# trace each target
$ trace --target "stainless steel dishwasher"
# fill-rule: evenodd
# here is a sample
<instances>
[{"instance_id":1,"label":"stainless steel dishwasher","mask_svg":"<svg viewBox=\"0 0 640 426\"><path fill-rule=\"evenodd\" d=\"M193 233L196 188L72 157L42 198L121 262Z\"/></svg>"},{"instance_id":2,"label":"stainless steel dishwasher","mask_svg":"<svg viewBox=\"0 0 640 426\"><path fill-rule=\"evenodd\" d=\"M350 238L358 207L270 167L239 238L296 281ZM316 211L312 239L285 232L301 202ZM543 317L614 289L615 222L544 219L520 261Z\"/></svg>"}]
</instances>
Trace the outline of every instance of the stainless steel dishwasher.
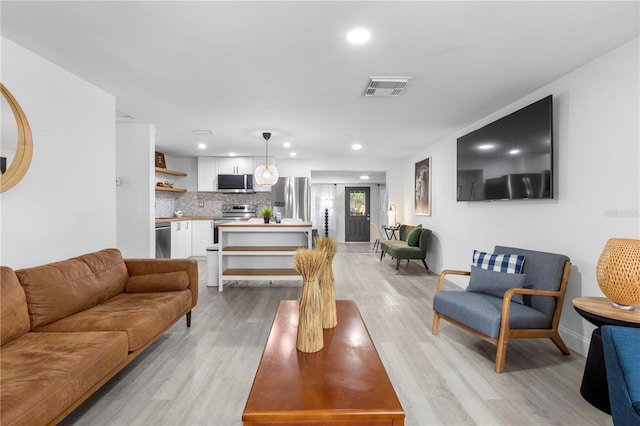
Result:
<instances>
[{"instance_id":1,"label":"stainless steel dishwasher","mask_svg":"<svg viewBox=\"0 0 640 426\"><path fill-rule=\"evenodd\" d=\"M156 237L156 258L171 258L171 222L166 222L164 223L156 223L156 227L155 231Z\"/></svg>"}]
</instances>

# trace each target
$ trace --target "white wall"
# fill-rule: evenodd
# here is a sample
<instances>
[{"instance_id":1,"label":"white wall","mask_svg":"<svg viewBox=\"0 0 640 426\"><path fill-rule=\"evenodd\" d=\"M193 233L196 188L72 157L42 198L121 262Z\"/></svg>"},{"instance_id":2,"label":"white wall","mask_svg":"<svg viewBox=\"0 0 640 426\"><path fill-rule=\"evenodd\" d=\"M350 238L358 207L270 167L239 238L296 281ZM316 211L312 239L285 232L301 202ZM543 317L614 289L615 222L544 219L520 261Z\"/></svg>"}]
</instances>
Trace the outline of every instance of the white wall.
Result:
<instances>
[{"instance_id":1,"label":"white wall","mask_svg":"<svg viewBox=\"0 0 640 426\"><path fill-rule=\"evenodd\" d=\"M420 224L433 230L434 239L426 262L436 273L445 268L468 270L473 249L491 250L496 243L569 255L573 264L561 322L561 332L570 348L585 354L593 327L576 314L571 303L572 298L583 296L603 296L596 281L595 271L598 258L607 240L612 237L640 238L639 208L640 178L638 165L640 156L639 93L639 43L636 39L601 57L487 117L460 130L432 144L424 151L407 158L403 183L405 206L404 222ZM555 199L546 201L456 202L456 138L550 94L554 95ZM432 217L413 216L413 165L427 156L432 156Z\"/></svg>"},{"instance_id":2,"label":"white wall","mask_svg":"<svg viewBox=\"0 0 640 426\"><path fill-rule=\"evenodd\" d=\"M116 225L115 202L115 100L113 96L3 37L1 37L2 81L20 104L25 113L33 134L33 158L26 176L15 186L0 195L2 219L0 261L2 265L18 268L33 266L109 247L115 247Z\"/></svg>"},{"instance_id":3,"label":"white wall","mask_svg":"<svg viewBox=\"0 0 640 426\"><path fill-rule=\"evenodd\" d=\"M116 127L117 155L116 175L122 183L116 188L117 228L116 244L124 257L155 258L155 192L154 188L155 174L155 158L154 154L155 140L155 126L150 124L140 124L118 123Z\"/></svg>"}]
</instances>

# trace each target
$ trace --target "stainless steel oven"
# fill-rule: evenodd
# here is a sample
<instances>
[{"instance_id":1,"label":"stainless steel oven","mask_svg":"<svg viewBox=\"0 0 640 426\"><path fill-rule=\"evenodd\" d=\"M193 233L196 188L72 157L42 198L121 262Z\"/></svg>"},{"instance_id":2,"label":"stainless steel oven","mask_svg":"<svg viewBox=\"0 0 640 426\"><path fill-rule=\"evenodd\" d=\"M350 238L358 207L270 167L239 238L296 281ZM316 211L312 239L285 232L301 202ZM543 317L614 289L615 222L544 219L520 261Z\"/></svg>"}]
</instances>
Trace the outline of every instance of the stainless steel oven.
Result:
<instances>
[{"instance_id":1,"label":"stainless steel oven","mask_svg":"<svg viewBox=\"0 0 640 426\"><path fill-rule=\"evenodd\" d=\"M214 243L216 246L219 242L218 237L218 225L225 223L243 221L247 221L251 218L256 216L256 204L224 204L222 208L222 216L214 217L213 224L214 222Z\"/></svg>"}]
</instances>

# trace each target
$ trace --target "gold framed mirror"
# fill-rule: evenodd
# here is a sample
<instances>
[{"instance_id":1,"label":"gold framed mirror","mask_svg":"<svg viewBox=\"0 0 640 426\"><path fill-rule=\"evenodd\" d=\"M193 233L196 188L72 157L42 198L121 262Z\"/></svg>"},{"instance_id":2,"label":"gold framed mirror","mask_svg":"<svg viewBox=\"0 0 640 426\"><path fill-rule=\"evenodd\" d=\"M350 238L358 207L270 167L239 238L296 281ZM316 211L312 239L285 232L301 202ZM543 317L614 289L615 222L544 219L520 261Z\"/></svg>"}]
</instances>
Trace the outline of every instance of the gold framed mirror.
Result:
<instances>
[{"instance_id":1,"label":"gold framed mirror","mask_svg":"<svg viewBox=\"0 0 640 426\"><path fill-rule=\"evenodd\" d=\"M4 192L16 185L25 175L30 165L33 151L33 144L31 131L25 115L19 104L5 86L0 82L1 98L2 105L1 110L1 121L0 125L2 141L0 149L0 171L2 172L0 176L0 192Z\"/></svg>"}]
</instances>

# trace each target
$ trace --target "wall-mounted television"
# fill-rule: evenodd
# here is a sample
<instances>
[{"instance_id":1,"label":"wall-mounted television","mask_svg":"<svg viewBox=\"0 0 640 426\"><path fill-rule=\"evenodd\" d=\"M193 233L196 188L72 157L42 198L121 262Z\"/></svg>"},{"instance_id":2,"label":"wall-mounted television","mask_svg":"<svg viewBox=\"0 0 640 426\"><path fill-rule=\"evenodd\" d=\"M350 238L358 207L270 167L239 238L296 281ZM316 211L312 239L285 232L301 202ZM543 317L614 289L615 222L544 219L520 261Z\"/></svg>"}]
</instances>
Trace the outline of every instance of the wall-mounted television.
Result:
<instances>
[{"instance_id":1,"label":"wall-mounted television","mask_svg":"<svg viewBox=\"0 0 640 426\"><path fill-rule=\"evenodd\" d=\"M548 96L536 102L457 139L457 201L519 200L524 199L553 199L553 127L552 96Z\"/></svg>"}]
</instances>

